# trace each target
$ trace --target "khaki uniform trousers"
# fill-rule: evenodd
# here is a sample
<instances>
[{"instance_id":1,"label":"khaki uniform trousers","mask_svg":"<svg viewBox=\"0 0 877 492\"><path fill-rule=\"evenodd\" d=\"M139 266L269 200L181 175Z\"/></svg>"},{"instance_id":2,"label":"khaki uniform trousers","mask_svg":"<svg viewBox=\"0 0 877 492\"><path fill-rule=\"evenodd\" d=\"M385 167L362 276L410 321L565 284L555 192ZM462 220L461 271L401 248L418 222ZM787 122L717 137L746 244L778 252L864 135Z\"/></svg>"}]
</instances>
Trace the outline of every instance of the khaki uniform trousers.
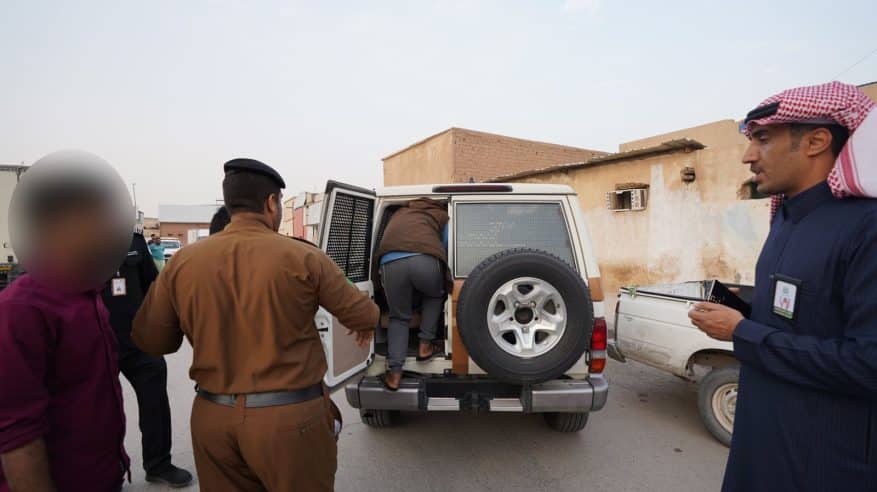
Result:
<instances>
[{"instance_id":1,"label":"khaki uniform trousers","mask_svg":"<svg viewBox=\"0 0 877 492\"><path fill-rule=\"evenodd\" d=\"M258 408L245 408L244 397L238 398L236 407L220 405L195 396L191 417L191 427L194 456L201 490L208 492L242 491L299 492L334 491L334 480L337 467L337 449L330 401L327 396L296 404Z\"/></svg>"}]
</instances>

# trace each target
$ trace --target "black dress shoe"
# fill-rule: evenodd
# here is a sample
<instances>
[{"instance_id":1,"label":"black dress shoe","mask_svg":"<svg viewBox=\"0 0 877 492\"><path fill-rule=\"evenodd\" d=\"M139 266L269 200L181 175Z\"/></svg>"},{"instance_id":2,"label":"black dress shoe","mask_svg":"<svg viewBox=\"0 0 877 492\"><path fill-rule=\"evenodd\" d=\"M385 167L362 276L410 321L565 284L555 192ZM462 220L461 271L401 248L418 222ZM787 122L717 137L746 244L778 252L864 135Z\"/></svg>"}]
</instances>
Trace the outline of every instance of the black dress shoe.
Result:
<instances>
[{"instance_id":1,"label":"black dress shoe","mask_svg":"<svg viewBox=\"0 0 877 492\"><path fill-rule=\"evenodd\" d=\"M146 478L146 482L165 484L173 488L181 488L190 485L193 481L193 477L191 473L183 469L177 467L171 464L169 464L164 467L152 473L147 473Z\"/></svg>"}]
</instances>

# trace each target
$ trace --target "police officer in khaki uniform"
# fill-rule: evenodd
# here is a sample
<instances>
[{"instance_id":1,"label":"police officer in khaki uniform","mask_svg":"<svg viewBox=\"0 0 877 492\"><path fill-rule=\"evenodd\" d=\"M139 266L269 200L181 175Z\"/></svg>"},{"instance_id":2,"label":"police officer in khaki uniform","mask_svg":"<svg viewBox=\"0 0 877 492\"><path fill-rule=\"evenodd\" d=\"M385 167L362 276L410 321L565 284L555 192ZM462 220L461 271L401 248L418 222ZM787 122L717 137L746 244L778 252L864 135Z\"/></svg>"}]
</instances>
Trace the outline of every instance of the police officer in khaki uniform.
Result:
<instances>
[{"instance_id":1,"label":"police officer in khaki uniform","mask_svg":"<svg viewBox=\"0 0 877 492\"><path fill-rule=\"evenodd\" d=\"M281 189L286 186L275 169L252 159L235 159L225 164L224 199L232 221L224 230L176 252L155 282L134 321L133 340L143 351L157 356L177 351L185 334L194 349L190 377L197 383L198 393L193 405L191 423L195 463L203 491L320 491L333 490L337 459L332 403L321 381L328 367L314 320L318 305L326 308L364 344L368 343L379 318L379 309L368 297L353 286L326 254L311 245L277 234L281 219Z\"/></svg>"}]
</instances>

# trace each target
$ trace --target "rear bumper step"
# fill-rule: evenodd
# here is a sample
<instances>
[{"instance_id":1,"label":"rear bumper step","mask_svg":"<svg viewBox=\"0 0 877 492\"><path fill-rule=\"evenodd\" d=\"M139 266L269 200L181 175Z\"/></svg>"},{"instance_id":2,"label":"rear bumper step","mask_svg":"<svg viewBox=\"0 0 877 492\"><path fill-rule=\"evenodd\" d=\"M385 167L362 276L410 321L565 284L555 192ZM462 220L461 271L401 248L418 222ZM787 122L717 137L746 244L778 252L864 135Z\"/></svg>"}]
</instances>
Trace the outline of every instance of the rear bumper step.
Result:
<instances>
[{"instance_id":1,"label":"rear bumper step","mask_svg":"<svg viewBox=\"0 0 877 492\"><path fill-rule=\"evenodd\" d=\"M608 395L608 383L602 375L591 375L587 380L556 380L534 385L521 386L517 396L503 395L494 395L482 389L472 391L470 383L464 381L458 394L447 394L447 380L440 380L444 390L441 395L430 396L430 379L404 378L399 390L394 392L386 389L377 377L363 377L350 382L344 389L351 407L374 410L424 411L458 411L462 409L483 409L495 412L539 413L544 412L588 412L602 410ZM467 385L464 391L463 384Z\"/></svg>"}]
</instances>

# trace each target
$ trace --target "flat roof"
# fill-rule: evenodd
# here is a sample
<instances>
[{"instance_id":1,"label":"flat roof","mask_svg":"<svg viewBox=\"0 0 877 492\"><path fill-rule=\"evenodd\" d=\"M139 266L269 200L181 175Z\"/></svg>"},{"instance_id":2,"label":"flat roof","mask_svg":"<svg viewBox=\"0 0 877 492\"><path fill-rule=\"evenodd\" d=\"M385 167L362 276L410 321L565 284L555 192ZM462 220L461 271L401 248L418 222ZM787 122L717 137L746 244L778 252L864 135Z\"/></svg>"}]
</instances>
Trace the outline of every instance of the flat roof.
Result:
<instances>
[{"instance_id":1,"label":"flat roof","mask_svg":"<svg viewBox=\"0 0 877 492\"><path fill-rule=\"evenodd\" d=\"M590 152L597 154L606 154L605 152L591 149L549 142L527 139L500 134L475 130L459 127L451 127L437 133L431 135L390 154L382 158L383 161L400 154L408 150L421 145L426 142L447 133L456 131L488 136L505 138L514 140L551 146Z\"/></svg>"},{"instance_id":2,"label":"flat roof","mask_svg":"<svg viewBox=\"0 0 877 492\"><path fill-rule=\"evenodd\" d=\"M464 190L468 187L476 188L485 183L449 183L447 184L410 185L375 188L376 196L386 197L399 196L427 196L431 195L442 196L467 194L469 193L482 195L495 194L499 195L522 194L576 194L570 186L553 184L507 183L513 191L483 192L476 191L468 192ZM433 192L434 187L449 186L464 189L452 193L444 192ZM491 184L507 184L501 183L491 182Z\"/></svg>"},{"instance_id":3,"label":"flat roof","mask_svg":"<svg viewBox=\"0 0 877 492\"><path fill-rule=\"evenodd\" d=\"M705 149L705 145L695 140L685 138L664 142L658 145L595 157L586 161L555 165L543 168L530 170L508 175L501 176L487 181L492 182L505 182L548 173L571 170L637 158L643 158L686 150L687 151Z\"/></svg>"},{"instance_id":4,"label":"flat roof","mask_svg":"<svg viewBox=\"0 0 877 492\"><path fill-rule=\"evenodd\" d=\"M413 143L382 158L382 162L383 161L402 153L410 149L418 146L432 139L449 132L453 131L456 127L451 127L426 137Z\"/></svg>"}]
</instances>

